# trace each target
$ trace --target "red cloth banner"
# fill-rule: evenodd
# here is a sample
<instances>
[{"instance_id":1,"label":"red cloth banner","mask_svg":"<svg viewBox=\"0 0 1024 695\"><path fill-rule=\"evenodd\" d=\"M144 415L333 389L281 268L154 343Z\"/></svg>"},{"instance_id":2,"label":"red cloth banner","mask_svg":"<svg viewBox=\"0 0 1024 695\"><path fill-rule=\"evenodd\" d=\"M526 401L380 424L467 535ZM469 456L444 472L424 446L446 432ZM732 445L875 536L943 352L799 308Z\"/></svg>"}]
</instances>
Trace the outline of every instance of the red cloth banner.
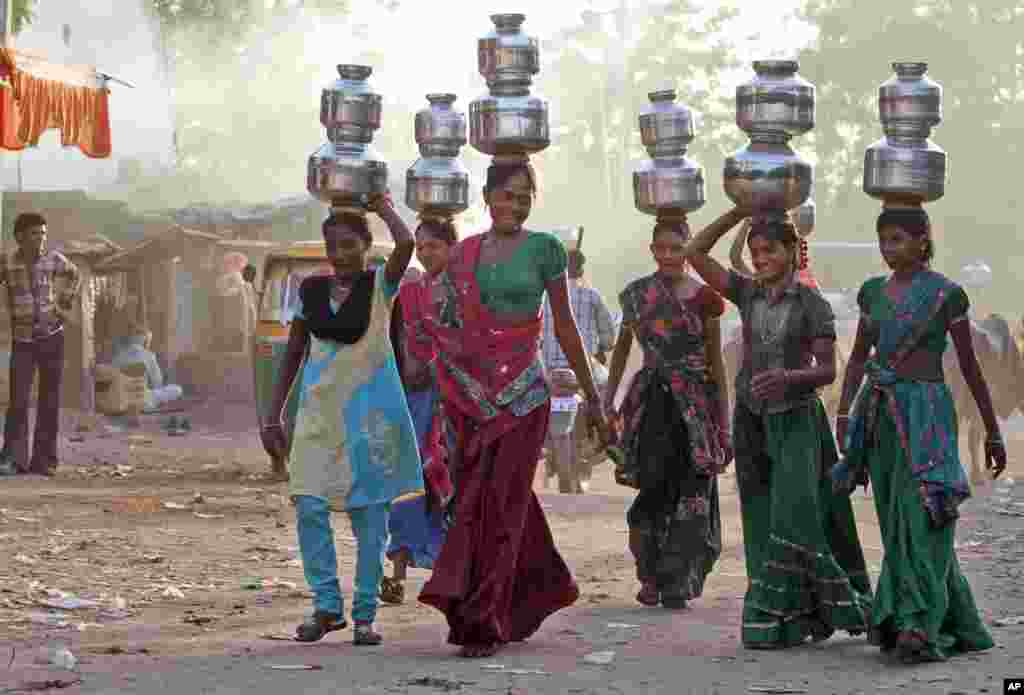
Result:
<instances>
[{"instance_id":1,"label":"red cloth banner","mask_svg":"<svg viewBox=\"0 0 1024 695\"><path fill-rule=\"evenodd\" d=\"M112 147L109 113L109 90L104 87L83 86L36 76L19 68L16 63L15 53L9 49L0 49L0 77L4 84L0 85L0 148L15 151L37 145L44 131L54 128L60 129L62 146L76 146L87 156L93 158L106 158L111 155Z\"/></svg>"}]
</instances>

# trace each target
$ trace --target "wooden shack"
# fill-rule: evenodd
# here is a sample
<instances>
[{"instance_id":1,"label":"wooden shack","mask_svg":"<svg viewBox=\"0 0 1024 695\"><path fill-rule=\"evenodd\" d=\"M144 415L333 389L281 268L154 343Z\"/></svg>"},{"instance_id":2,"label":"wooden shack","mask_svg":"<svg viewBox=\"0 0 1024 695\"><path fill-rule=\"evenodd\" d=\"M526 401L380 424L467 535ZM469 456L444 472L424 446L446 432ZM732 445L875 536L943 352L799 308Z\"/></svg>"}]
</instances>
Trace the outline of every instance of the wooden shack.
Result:
<instances>
[{"instance_id":1,"label":"wooden shack","mask_svg":"<svg viewBox=\"0 0 1024 695\"><path fill-rule=\"evenodd\" d=\"M226 240L218 235L176 226L106 259L96 267L96 272L109 276L121 275L125 278L126 298L122 308L101 313L97 318L97 339L102 359L109 359L113 338L124 334L125 319L130 316L148 325L153 334L151 347L170 381L182 385L190 395L228 396L245 400L252 397L251 357L245 349L229 356L217 351L217 336L222 330L224 312L217 313L218 296L217 282L221 274L221 257L232 251L243 253L256 268L261 268L265 254L278 244L262 241Z\"/></svg>"}]
</instances>

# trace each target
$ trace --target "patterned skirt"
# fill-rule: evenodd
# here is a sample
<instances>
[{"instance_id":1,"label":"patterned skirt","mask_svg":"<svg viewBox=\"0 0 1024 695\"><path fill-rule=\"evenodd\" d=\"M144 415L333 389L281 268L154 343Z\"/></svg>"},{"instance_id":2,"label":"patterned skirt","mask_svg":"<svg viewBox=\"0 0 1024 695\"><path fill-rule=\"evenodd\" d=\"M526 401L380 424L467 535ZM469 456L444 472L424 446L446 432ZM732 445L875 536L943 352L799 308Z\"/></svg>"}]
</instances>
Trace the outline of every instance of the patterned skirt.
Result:
<instances>
[{"instance_id":1,"label":"patterned skirt","mask_svg":"<svg viewBox=\"0 0 1024 695\"><path fill-rule=\"evenodd\" d=\"M646 387L644 415L638 430L638 444L633 464L640 490L627 515L630 532L630 548L636 560L638 580L656 584L663 598L689 600L700 596L707 576L713 568L721 552L721 524L716 476L708 476L694 466L686 428L683 424L679 407L668 386L661 379L653 378Z\"/></svg>"},{"instance_id":2,"label":"patterned skirt","mask_svg":"<svg viewBox=\"0 0 1024 695\"><path fill-rule=\"evenodd\" d=\"M777 414L754 414L741 401L735 406L734 419L737 475L740 495L748 585L743 608L742 642L750 647L785 647L799 644L812 637L823 639L839 628L854 634L867 632L871 602L870 585L849 497L833 493L830 479L825 474L837 456L827 417L820 401L816 400Z\"/></svg>"}]
</instances>

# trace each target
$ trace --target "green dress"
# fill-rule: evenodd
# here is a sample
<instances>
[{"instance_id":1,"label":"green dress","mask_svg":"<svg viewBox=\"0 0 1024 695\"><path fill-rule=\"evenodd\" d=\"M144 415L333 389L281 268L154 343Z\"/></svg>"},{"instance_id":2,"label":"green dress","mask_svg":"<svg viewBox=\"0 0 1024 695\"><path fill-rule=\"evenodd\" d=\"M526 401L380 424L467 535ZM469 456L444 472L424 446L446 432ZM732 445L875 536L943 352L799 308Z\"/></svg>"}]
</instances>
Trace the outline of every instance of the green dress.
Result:
<instances>
[{"instance_id":1,"label":"green dress","mask_svg":"<svg viewBox=\"0 0 1024 695\"><path fill-rule=\"evenodd\" d=\"M736 380L737 401L734 411L734 445L749 585L744 600L741 639L749 648L779 648L797 645L810 638L825 639L838 629L854 634L866 632L870 607L870 584L849 498L834 492L827 473L838 455L824 408L814 389L793 385L781 401L765 402L752 397L751 380L755 374L774 368L799 369L810 365L812 343L818 339L836 339L832 308L817 289L792 281L773 302L763 287L746 277L733 272L727 298L738 306L743 321L744 361Z\"/></svg>"},{"instance_id":2,"label":"green dress","mask_svg":"<svg viewBox=\"0 0 1024 695\"><path fill-rule=\"evenodd\" d=\"M955 527L959 504L970 495L966 475L959 460L956 411L948 388L942 380L941 360L951 324L967 318L968 300L964 290L937 273L923 270L915 278L898 306L885 294L886 278L875 278L863 284L858 297L862 318L876 349L873 359L867 363L867 381L857 399L849 426L847 460L833 471L837 488L850 490L865 473L870 476L884 547L884 558L871 616L871 642L887 650L895 647L899 632L910 632L926 642L923 658L940 661L957 652L991 649L994 640L982 621L954 550ZM894 369L907 354L923 350L934 355L936 381L915 381L898 378Z\"/></svg>"}]
</instances>

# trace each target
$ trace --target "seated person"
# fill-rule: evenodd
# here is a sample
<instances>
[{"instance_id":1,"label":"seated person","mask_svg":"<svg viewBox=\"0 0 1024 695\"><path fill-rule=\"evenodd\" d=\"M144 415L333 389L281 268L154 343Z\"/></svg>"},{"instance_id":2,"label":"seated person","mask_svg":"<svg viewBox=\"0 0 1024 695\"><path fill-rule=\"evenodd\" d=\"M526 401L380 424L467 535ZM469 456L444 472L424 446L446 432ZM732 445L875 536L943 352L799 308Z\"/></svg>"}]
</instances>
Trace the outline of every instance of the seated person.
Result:
<instances>
[{"instance_id":1,"label":"seated person","mask_svg":"<svg viewBox=\"0 0 1024 695\"><path fill-rule=\"evenodd\" d=\"M182 388L174 384L165 385L162 371L155 355L149 348L152 337L151 331L145 326L134 320L129 320L127 334L114 340L113 367L121 368L131 364L140 363L145 366L146 378L145 404L143 412L155 411L165 404L181 398L183 394Z\"/></svg>"}]
</instances>

